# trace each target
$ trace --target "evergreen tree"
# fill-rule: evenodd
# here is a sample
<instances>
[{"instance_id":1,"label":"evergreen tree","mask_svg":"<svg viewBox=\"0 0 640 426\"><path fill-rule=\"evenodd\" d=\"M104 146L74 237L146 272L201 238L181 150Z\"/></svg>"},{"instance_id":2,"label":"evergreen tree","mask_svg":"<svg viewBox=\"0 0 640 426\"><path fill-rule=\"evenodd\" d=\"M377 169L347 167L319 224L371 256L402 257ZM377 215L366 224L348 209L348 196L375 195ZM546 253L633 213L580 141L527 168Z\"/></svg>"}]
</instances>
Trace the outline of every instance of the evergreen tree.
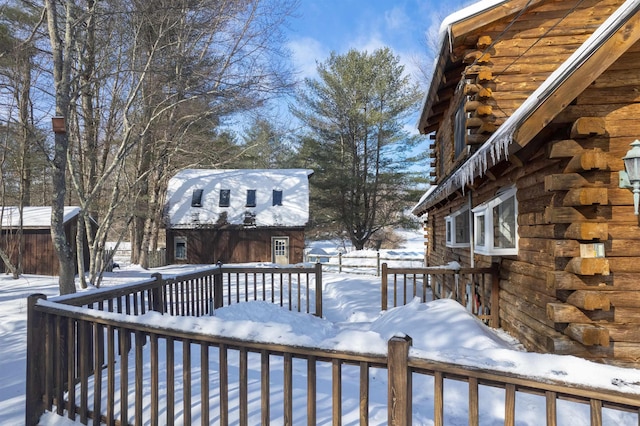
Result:
<instances>
[{"instance_id":1,"label":"evergreen tree","mask_svg":"<svg viewBox=\"0 0 640 426\"><path fill-rule=\"evenodd\" d=\"M386 226L399 225L405 218L401 211L414 201L408 197L412 176L407 170L411 149L417 141L404 130L404 121L417 103L419 96L417 88L404 73L404 68L388 47L370 53L353 50L344 55L333 53L327 61L318 65L318 79L306 79L304 89L299 97L299 105L293 109L294 114L306 124L310 131L303 143L301 155L306 156L307 166L316 170L312 182L312 201L315 224L338 223L357 249L362 249L375 232Z\"/></svg>"}]
</instances>

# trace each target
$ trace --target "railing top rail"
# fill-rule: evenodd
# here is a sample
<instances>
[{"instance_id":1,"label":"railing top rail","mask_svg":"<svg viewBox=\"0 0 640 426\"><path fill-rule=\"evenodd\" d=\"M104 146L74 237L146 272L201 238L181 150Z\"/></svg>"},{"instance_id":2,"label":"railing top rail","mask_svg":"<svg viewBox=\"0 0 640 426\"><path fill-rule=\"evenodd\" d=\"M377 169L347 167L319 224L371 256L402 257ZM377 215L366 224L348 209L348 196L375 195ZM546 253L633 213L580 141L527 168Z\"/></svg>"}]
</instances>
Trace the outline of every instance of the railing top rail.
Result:
<instances>
[{"instance_id":1,"label":"railing top rail","mask_svg":"<svg viewBox=\"0 0 640 426\"><path fill-rule=\"evenodd\" d=\"M224 273L230 272L231 273L263 273L268 274L275 273L273 274L282 273L314 273L316 269L315 263L314 266L297 266L275 267L262 267L258 266L252 267L224 266L223 264L221 271Z\"/></svg>"},{"instance_id":2,"label":"railing top rail","mask_svg":"<svg viewBox=\"0 0 640 426\"><path fill-rule=\"evenodd\" d=\"M255 352L266 351L282 354L286 353L305 358L314 357L318 360L330 360L337 359L355 364L362 362L367 362L374 366L386 366L386 353L361 353L346 351L341 351L329 348L319 348L315 346L304 346L262 342L251 340L200 332L196 331L188 323L182 328L176 326L172 327L150 321L145 321L142 317L94 310L61 304L46 300L39 300L35 307L39 312L51 315L55 315L117 328L122 328L136 332L141 332L181 340L186 340L197 343L223 344L231 348L245 348Z\"/></svg>"},{"instance_id":3,"label":"railing top rail","mask_svg":"<svg viewBox=\"0 0 640 426\"><path fill-rule=\"evenodd\" d=\"M406 267L401 267L397 268L387 267L386 270L388 275L395 274L414 274L418 275L429 274L491 274L497 271L494 267L475 268L457 268L457 269L437 267L420 267L416 268Z\"/></svg>"},{"instance_id":4,"label":"railing top rail","mask_svg":"<svg viewBox=\"0 0 640 426\"><path fill-rule=\"evenodd\" d=\"M155 288L163 284L156 276L146 280L134 283L121 284L111 287L105 287L85 292L53 297L48 300L67 305L76 306L86 305L92 303L96 303L137 292Z\"/></svg>"},{"instance_id":5,"label":"railing top rail","mask_svg":"<svg viewBox=\"0 0 640 426\"><path fill-rule=\"evenodd\" d=\"M488 385L513 384L518 388L533 393L556 392L559 396L578 397L586 400L595 399L618 406L632 407L636 409L640 409L640 393L628 393L612 390L606 390L560 381L555 381L545 377L536 377L524 376L514 372L502 372L471 366L460 365L437 361L429 360L410 355L408 363L410 368L432 372L436 371L444 373L444 377L450 377L464 380L469 377L478 379L482 383Z\"/></svg>"}]
</instances>

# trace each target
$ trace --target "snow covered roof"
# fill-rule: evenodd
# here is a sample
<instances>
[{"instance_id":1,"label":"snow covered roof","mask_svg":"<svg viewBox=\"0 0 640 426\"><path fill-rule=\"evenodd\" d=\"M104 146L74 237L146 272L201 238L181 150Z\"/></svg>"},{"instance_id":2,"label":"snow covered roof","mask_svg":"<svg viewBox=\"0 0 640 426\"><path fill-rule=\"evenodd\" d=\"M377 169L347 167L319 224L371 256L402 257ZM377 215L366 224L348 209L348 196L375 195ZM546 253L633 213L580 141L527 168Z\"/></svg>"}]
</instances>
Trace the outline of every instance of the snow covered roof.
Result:
<instances>
[{"instance_id":1,"label":"snow covered roof","mask_svg":"<svg viewBox=\"0 0 640 426\"><path fill-rule=\"evenodd\" d=\"M475 177L483 175L488 169L503 159L507 159L511 148L515 146L514 152L521 148L516 142L515 138L521 126L546 102L553 97L557 90L571 78L616 32L620 31L625 22L640 11L640 0L628 0L613 13L568 59L557 68L491 136L491 137L456 170L439 183L438 188L427 196L423 196L421 202L414 208L413 212L418 215L423 214L428 206L459 188L463 188L468 184L472 183ZM480 3L496 5L506 2L485 2L481 1L464 10L467 14L476 13L480 10ZM454 14L454 19L448 18L443 22L450 27L455 20L461 19L465 15ZM443 36L442 43L447 39ZM528 140L520 143L525 145ZM598 76L592 75L593 80Z\"/></svg>"},{"instance_id":2,"label":"snow covered roof","mask_svg":"<svg viewBox=\"0 0 640 426\"><path fill-rule=\"evenodd\" d=\"M167 227L172 228L190 228L204 226L212 226L217 224L246 225L248 216L250 226L263 227L283 226L300 227L307 225L309 217L309 187L308 178L313 174L313 170L303 169L186 169L177 173L168 183L166 213ZM220 196L225 197L228 193L228 199L223 201Z\"/></svg>"},{"instance_id":3,"label":"snow covered roof","mask_svg":"<svg viewBox=\"0 0 640 426\"><path fill-rule=\"evenodd\" d=\"M51 225L51 207L23 207L22 224L22 228L49 228ZM20 226L20 216L18 207L12 206L5 206L0 209L0 214L2 217L2 228L15 228ZM63 222L65 223L74 217L78 215L80 211L80 207L74 206L68 206L64 208Z\"/></svg>"}]
</instances>

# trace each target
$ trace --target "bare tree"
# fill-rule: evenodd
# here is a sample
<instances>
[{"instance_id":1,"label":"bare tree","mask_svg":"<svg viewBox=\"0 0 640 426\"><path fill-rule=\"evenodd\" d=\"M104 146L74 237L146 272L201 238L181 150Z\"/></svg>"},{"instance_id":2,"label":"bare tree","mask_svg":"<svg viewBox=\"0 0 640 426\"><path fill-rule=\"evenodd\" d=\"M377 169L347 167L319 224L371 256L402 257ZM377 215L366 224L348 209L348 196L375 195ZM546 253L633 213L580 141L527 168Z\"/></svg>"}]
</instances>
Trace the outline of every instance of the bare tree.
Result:
<instances>
[{"instance_id":1,"label":"bare tree","mask_svg":"<svg viewBox=\"0 0 640 426\"><path fill-rule=\"evenodd\" d=\"M217 130L224 117L259 106L267 99L291 88L287 67L283 67L284 52L281 48L278 29L294 8L296 2L288 0L213 0L148 2L120 0L97 2L90 0L79 2L46 0L46 5L56 103L56 114L65 117L66 133L55 134L52 164L54 168L53 230L56 249L66 265L71 264L68 250L70 243L64 240L57 217L61 213L69 181L73 192L68 195L79 203L86 228L77 241L87 238L91 247L90 282L99 284L104 246L116 221L131 225L135 261L146 265L146 250L155 247L162 222L162 208L166 181L178 168L198 165L220 147L226 149L230 146ZM65 274L64 282L70 281L70 274ZM98 221L93 226L89 215Z\"/></svg>"}]
</instances>

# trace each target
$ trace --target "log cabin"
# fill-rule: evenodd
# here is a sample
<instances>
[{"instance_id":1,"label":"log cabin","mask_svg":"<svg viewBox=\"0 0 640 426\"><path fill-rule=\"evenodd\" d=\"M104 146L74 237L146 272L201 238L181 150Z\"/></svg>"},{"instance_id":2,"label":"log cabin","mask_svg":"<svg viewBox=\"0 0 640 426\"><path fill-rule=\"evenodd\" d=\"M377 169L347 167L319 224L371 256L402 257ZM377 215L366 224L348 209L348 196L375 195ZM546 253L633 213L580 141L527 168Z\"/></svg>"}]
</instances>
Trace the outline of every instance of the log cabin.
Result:
<instances>
[{"instance_id":1,"label":"log cabin","mask_svg":"<svg viewBox=\"0 0 640 426\"><path fill-rule=\"evenodd\" d=\"M441 27L439 49L418 122L420 132L429 136L432 162L430 171L432 186L412 210L425 219L426 258L430 267L456 261L466 267L500 265L499 313L501 327L522 342L529 350L545 353L568 354L619 365L640 366L640 223L634 211L633 193L619 182L625 167L623 159L640 132L640 1L606 0L509 0L479 2L446 18Z\"/></svg>"},{"instance_id":2,"label":"log cabin","mask_svg":"<svg viewBox=\"0 0 640 426\"><path fill-rule=\"evenodd\" d=\"M309 178L314 172L304 169L184 169L169 180L165 210L167 262L181 264L199 264L261 262L270 262L280 264L292 264L303 262L306 223L309 219Z\"/></svg>"},{"instance_id":3,"label":"log cabin","mask_svg":"<svg viewBox=\"0 0 640 426\"><path fill-rule=\"evenodd\" d=\"M21 212L16 206L5 206L0 208L0 246L5 252L14 266L18 266L21 273L52 276L59 275L59 261L54 249L51 234L51 207L23 207ZM77 259L77 247L76 238L80 208L73 206L66 206L64 210L63 219L66 238L72 248L73 258ZM88 270L90 254L86 238L82 247L85 270ZM6 265L0 260L0 272L8 272ZM76 271L78 263L76 259Z\"/></svg>"}]
</instances>

